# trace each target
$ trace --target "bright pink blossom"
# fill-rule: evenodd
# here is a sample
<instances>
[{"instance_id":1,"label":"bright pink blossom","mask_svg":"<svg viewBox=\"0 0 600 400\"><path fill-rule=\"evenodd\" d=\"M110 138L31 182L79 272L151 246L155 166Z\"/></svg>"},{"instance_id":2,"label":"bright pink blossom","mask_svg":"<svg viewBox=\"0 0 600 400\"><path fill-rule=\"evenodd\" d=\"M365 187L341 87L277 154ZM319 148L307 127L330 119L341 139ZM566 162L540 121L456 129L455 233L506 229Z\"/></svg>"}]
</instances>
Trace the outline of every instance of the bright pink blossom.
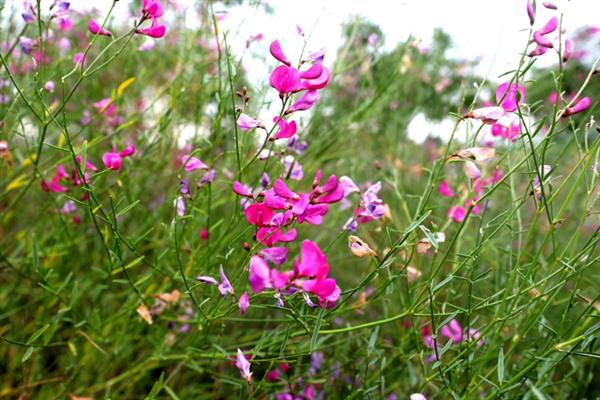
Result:
<instances>
[{"instance_id":1,"label":"bright pink blossom","mask_svg":"<svg viewBox=\"0 0 600 400\"><path fill-rule=\"evenodd\" d=\"M496 100L500 105L506 112L513 112L517 109L517 105L523 101L525 97L525 91L522 85L517 85L514 83L506 82L500 85L499 85L496 91Z\"/></svg>"},{"instance_id":2,"label":"bright pink blossom","mask_svg":"<svg viewBox=\"0 0 600 400\"><path fill-rule=\"evenodd\" d=\"M238 303L240 314L243 316L246 312L250 304L248 295L245 291L240 297Z\"/></svg>"},{"instance_id":3,"label":"bright pink blossom","mask_svg":"<svg viewBox=\"0 0 600 400\"><path fill-rule=\"evenodd\" d=\"M457 206L452 206L448 211L447 216L456 222L461 222L465 219L466 213L465 209L463 207Z\"/></svg>"},{"instance_id":4,"label":"bright pink blossom","mask_svg":"<svg viewBox=\"0 0 600 400\"><path fill-rule=\"evenodd\" d=\"M448 182L449 181L446 180L442 181L438 188L438 193L441 195L445 197L453 197L456 195L455 194L450 187Z\"/></svg>"},{"instance_id":5,"label":"bright pink blossom","mask_svg":"<svg viewBox=\"0 0 600 400\"><path fill-rule=\"evenodd\" d=\"M272 138L273 140L280 139L289 138L293 136L297 131L297 126L296 121L292 121L288 122L283 119L279 119L281 118L275 116L274 121L278 126L278 130Z\"/></svg>"},{"instance_id":6,"label":"bright pink blossom","mask_svg":"<svg viewBox=\"0 0 600 400\"><path fill-rule=\"evenodd\" d=\"M107 169L119 170L122 162L123 158L133 155L135 151L134 145L128 145L125 149L120 152L116 152L116 147L113 147L113 150L111 152L107 152L103 154L102 159L103 163Z\"/></svg>"},{"instance_id":7,"label":"bright pink blossom","mask_svg":"<svg viewBox=\"0 0 600 400\"><path fill-rule=\"evenodd\" d=\"M101 27L94 19L90 19L88 23L88 28L91 33L95 35L108 36L112 36L112 33L106 29Z\"/></svg>"},{"instance_id":8,"label":"bright pink blossom","mask_svg":"<svg viewBox=\"0 0 600 400\"><path fill-rule=\"evenodd\" d=\"M588 109L591 105L591 101L589 97L585 97L580 100L576 102L573 106L566 109L563 115L563 117L567 117L584 111Z\"/></svg>"}]
</instances>

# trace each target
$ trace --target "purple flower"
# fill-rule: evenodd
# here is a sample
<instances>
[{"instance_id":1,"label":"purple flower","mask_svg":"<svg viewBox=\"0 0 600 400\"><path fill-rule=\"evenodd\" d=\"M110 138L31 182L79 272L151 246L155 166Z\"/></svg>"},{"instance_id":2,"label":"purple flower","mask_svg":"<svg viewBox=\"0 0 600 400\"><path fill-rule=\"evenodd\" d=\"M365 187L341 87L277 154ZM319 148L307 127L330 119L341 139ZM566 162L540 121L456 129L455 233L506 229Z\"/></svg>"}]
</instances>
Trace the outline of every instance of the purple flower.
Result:
<instances>
[{"instance_id":1,"label":"purple flower","mask_svg":"<svg viewBox=\"0 0 600 400\"><path fill-rule=\"evenodd\" d=\"M284 157L281 161L284 166L284 177L290 176L290 179L297 180L302 180L304 176L302 167L298 161L293 157L293 156L289 155ZM291 173L289 172L291 167Z\"/></svg>"},{"instance_id":2,"label":"purple flower","mask_svg":"<svg viewBox=\"0 0 600 400\"><path fill-rule=\"evenodd\" d=\"M216 175L216 173L214 169L212 169L209 171L201 177L197 184L198 189L199 188L203 186L207 183L213 183Z\"/></svg>"},{"instance_id":3,"label":"purple flower","mask_svg":"<svg viewBox=\"0 0 600 400\"><path fill-rule=\"evenodd\" d=\"M179 183L180 191L181 195L185 197L186 198L192 198L188 182L186 179L181 179Z\"/></svg>"},{"instance_id":4,"label":"purple flower","mask_svg":"<svg viewBox=\"0 0 600 400\"><path fill-rule=\"evenodd\" d=\"M198 276L197 275L196 280L204 284L212 285L216 285L215 286L218 284L217 280L209 276Z\"/></svg>"},{"instance_id":5,"label":"purple flower","mask_svg":"<svg viewBox=\"0 0 600 400\"><path fill-rule=\"evenodd\" d=\"M32 50L34 42L33 39L23 36L21 36L19 40L19 45L21 49L21 51L25 54L30 54Z\"/></svg>"},{"instance_id":6,"label":"purple flower","mask_svg":"<svg viewBox=\"0 0 600 400\"><path fill-rule=\"evenodd\" d=\"M221 295L222 296L226 296L224 295L230 294L234 297L234 292L232 287L228 279L224 273L224 271L222 265L220 267L220 273L221 281L219 285L218 284L218 289Z\"/></svg>"}]
</instances>

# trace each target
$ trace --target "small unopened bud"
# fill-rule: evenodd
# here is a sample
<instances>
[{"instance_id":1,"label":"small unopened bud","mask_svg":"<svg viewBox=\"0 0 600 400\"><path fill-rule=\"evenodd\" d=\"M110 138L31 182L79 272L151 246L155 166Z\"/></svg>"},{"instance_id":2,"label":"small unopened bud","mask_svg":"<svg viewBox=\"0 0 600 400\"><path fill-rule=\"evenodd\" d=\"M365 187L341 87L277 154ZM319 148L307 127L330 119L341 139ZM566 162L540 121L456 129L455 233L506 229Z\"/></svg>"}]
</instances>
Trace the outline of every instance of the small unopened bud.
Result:
<instances>
[{"instance_id":1,"label":"small unopened bud","mask_svg":"<svg viewBox=\"0 0 600 400\"><path fill-rule=\"evenodd\" d=\"M348 244L349 248L353 255L358 257L371 256L376 256L376 253L366 243L356 236L351 235L348 239Z\"/></svg>"},{"instance_id":2,"label":"small unopened bud","mask_svg":"<svg viewBox=\"0 0 600 400\"><path fill-rule=\"evenodd\" d=\"M415 268L411 266L408 266L407 269L407 281L411 283L415 281L422 276L422 272Z\"/></svg>"}]
</instances>

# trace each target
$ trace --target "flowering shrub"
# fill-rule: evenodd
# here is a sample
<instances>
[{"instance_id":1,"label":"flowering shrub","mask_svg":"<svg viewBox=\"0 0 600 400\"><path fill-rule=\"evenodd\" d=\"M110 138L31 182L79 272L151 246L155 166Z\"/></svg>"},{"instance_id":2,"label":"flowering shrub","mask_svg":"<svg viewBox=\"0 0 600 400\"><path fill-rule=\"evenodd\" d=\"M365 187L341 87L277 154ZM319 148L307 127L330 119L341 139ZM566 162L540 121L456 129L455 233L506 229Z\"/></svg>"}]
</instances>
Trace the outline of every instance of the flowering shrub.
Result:
<instances>
[{"instance_id":1,"label":"flowering shrub","mask_svg":"<svg viewBox=\"0 0 600 400\"><path fill-rule=\"evenodd\" d=\"M430 47L412 38L389 50L382 30L362 18L345 24L340 51L319 49L324 41L297 28L297 44L259 32L241 39L223 11L242 6L205 3L192 8L173 0L110 1L103 10L80 10L66 1L18 2L4 9L0 88L0 290L1 395L10 398L248 398L285 400L339 398L429 399L462 398L595 398L600 304L598 290L600 131L595 121L599 69L594 44L599 28L576 29L562 21L562 4L524 0L518 16L530 34L511 70L499 77L478 77L475 61L448 57L449 37L436 30ZM422 138L406 137L412 122L421 114L431 119L451 121L452 131ZM259 70L250 71L249 53L262 60ZM196 30L185 25L192 14L200 24Z\"/></svg>"}]
</instances>

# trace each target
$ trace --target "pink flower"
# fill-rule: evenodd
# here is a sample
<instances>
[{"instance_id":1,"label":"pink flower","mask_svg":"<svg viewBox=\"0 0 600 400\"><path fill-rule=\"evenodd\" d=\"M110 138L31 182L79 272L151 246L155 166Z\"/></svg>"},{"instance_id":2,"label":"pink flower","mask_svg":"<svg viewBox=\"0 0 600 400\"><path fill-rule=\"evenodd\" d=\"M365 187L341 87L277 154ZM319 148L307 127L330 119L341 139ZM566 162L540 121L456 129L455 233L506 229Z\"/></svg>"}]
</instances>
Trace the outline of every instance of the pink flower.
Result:
<instances>
[{"instance_id":1,"label":"pink flower","mask_svg":"<svg viewBox=\"0 0 600 400\"><path fill-rule=\"evenodd\" d=\"M252 381L252 373L249 368L251 367L250 363L246 358L240 349L237 349L237 354L235 364L240 372L241 377L249 383Z\"/></svg>"},{"instance_id":2,"label":"pink flower","mask_svg":"<svg viewBox=\"0 0 600 400\"><path fill-rule=\"evenodd\" d=\"M80 53L77 53L73 56L72 60L74 64L79 64L83 62L84 58L84 53L82 52L78 52Z\"/></svg>"},{"instance_id":3,"label":"pink flower","mask_svg":"<svg viewBox=\"0 0 600 400\"><path fill-rule=\"evenodd\" d=\"M500 85L499 85L496 91L496 100L500 105L506 112L513 112L517 109L517 105L523 101L525 97L525 91L522 85L510 84L510 82L506 82ZM516 95L518 91L519 95Z\"/></svg>"},{"instance_id":4,"label":"pink flower","mask_svg":"<svg viewBox=\"0 0 600 400\"><path fill-rule=\"evenodd\" d=\"M158 0L142 0L142 15L140 23L150 20L151 24L149 27L136 29L136 33L144 35L155 38L161 38L165 35L166 31L166 26L158 24L158 18L163 15L164 11L162 6Z\"/></svg>"},{"instance_id":5,"label":"pink flower","mask_svg":"<svg viewBox=\"0 0 600 400\"><path fill-rule=\"evenodd\" d=\"M158 0L142 0L142 6L143 12L152 18L157 18L163 15L164 11L162 6Z\"/></svg>"},{"instance_id":6,"label":"pink flower","mask_svg":"<svg viewBox=\"0 0 600 400\"><path fill-rule=\"evenodd\" d=\"M240 196L252 198L254 197L250 189L246 186L242 184L238 181L234 181L232 185L232 189L236 194Z\"/></svg>"},{"instance_id":7,"label":"pink flower","mask_svg":"<svg viewBox=\"0 0 600 400\"><path fill-rule=\"evenodd\" d=\"M343 176L339 178L339 182L343 189L344 193L344 197L348 196L352 193L356 193L360 192L360 190L358 186L352 181L352 179L346 176Z\"/></svg>"},{"instance_id":8,"label":"pink flower","mask_svg":"<svg viewBox=\"0 0 600 400\"><path fill-rule=\"evenodd\" d=\"M487 124L492 124L504 116L506 112L503 107L485 107L481 108L475 109L473 111L465 115L465 118L473 118L478 119Z\"/></svg>"},{"instance_id":9,"label":"pink flower","mask_svg":"<svg viewBox=\"0 0 600 400\"><path fill-rule=\"evenodd\" d=\"M270 270L267 264L264 259L258 256L252 256L250 261L249 272L249 282L250 286L254 293L258 293L268 287L271 287L270 274Z\"/></svg>"},{"instance_id":10,"label":"pink flower","mask_svg":"<svg viewBox=\"0 0 600 400\"><path fill-rule=\"evenodd\" d=\"M308 90L301 96L286 110L285 114L287 114L298 111L302 111L310 109L319 99L319 93L315 90Z\"/></svg>"},{"instance_id":11,"label":"pink flower","mask_svg":"<svg viewBox=\"0 0 600 400\"><path fill-rule=\"evenodd\" d=\"M452 206L448 211L447 216L456 222L460 223L461 222L465 219L466 213L465 209L463 207L457 206Z\"/></svg>"},{"instance_id":12,"label":"pink flower","mask_svg":"<svg viewBox=\"0 0 600 400\"><path fill-rule=\"evenodd\" d=\"M209 234L208 236L208 232L205 228L201 228L199 232L199 238L204 241L208 240Z\"/></svg>"},{"instance_id":13,"label":"pink flower","mask_svg":"<svg viewBox=\"0 0 600 400\"><path fill-rule=\"evenodd\" d=\"M563 117L567 117L584 111L588 109L591 105L591 101L589 97L584 97L573 105L572 107L566 108L565 113L564 111Z\"/></svg>"},{"instance_id":14,"label":"pink flower","mask_svg":"<svg viewBox=\"0 0 600 400\"><path fill-rule=\"evenodd\" d=\"M135 151L135 147L130 144L125 149L120 152L116 153L116 147L113 147L113 150L111 152L107 152L103 154L102 159L103 163L107 169L118 170L120 169L121 163L123 158L133 155Z\"/></svg>"},{"instance_id":15,"label":"pink flower","mask_svg":"<svg viewBox=\"0 0 600 400\"><path fill-rule=\"evenodd\" d=\"M546 35L553 32L557 29L558 25L558 20L556 16L553 16L546 24L546 25L539 30L537 31L541 33L541 34Z\"/></svg>"},{"instance_id":16,"label":"pink flower","mask_svg":"<svg viewBox=\"0 0 600 400\"><path fill-rule=\"evenodd\" d=\"M56 168L56 172L51 181L47 183L45 180L42 180L41 185L42 189L46 192L52 192L56 193L67 192L69 188L62 186L59 182L63 179L69 180L69 176L65 171L63 166L59 164Z\"/></svg>"},{"instance_id":17,"label":"pink flower","mask_svg":"<svg viewBox=\"0 0 600 400\"><path fill-rule=\"evenodd\" d=\"M184 169L186 172L190 172L196 170L196 169L209 170L209 167L201 161L201 160L194 156L191 156L188 154L180 156L180 159L183 165L185 165Z\"/></svg>"},{"instance_id":18,"label":"pink flower","mask_svg":"<svg viewBox=\"0 0 600 400\"><path fill-rule=\"evenodd\" d=\"M270 207L263 203L255 203L250 205L246 208L245 213L246 218L249 223L258 227L261 227L269 225L274 215L273 211Z\"/></svg>"},{"instance_id":19,"label":"pink flower","mask_svg":"<svg viewBox=\"0 0 600 400\"><path fill-rule=\"evenodd\" d=\"M113 150L112 152L107 152L103 154L102 159L103 163L107 169L111 169L117 171L120 169L122 158L120 155Z\"/></svg>"},{"instance_id":20,"label":"pink flower","mask_svg":"<svg viewBox=\"0 0 600 400\"><path fill-rule=\"evenodd\" d=\"M273 70L270 76L269 81L270 85L279 92L280 96L299 90L300 86L300 72L294 68L284 65L280 65Z\"/></svg>"},{"instance_id":21,"label":"pink flower","mask_svg":"<svg viewBox=\"0 0 600 400\"><path fill-rule=\"evenodd\" d=\"M232 287L229 281L224 272L222 265L220 267L220 276L221 280L218 286L218 289L222 297L228 294L234 296L234 292Z\"/></svg>"},{"instance_id":22,"label":"pink flower","mask_svg":"<svg viewBox=\"0 0 600 400\"><path fill-rule=\"evenodd\" d=\"M462 329L460 325L456 319L452 319L448 324L443 326L440 330L440 334L445 337L449 339L454 343L460 343L462 340Z\"/></svg>"},{"instance_id":23,"label":"pink flower","mask_svg":"<svg viewBox=\"0 0 600 400\"><path fill-rule=\"evenodd\" d=\"M569 60L573 53L573 43L570 39L566 39L565 42L563 50L563 54L562 56L563 62L567 62Z\"/></svg>"},{"instance_id":24,"label":"pink flower","mask_svg":"<svg viewBox=\"0 0 600 400\"><path fill-rule=\"evenodd\" d=\"M281 265L286 261L288 252L287 248L283 247L269 247L271 248L266 248L260 251L260 255L264 258L264 260L268 261L276 265Z\"/></svg>"},{"instance_id":25,"label":"pink flower","mask_svg":"<svg viewBox=\"0 0 600 400\"><path fill-rule=\"evenodd\" d=\"M447 180L443 180L445 181L442 181L438 188L438 193L443 196L446 197L453 197L456 195L455 194L449 186Z\"/></svg>"},{"instance_id":26,"label":"pink flower","mask_svg":"<svg viewBox=\"0 0 600 400\"><path fill-rule=\"evenodd\" d=\"M262 127L262 124L257 120L243 113L241 113L238 118L237 123L239 129L243 131L247 131L258 127Z\"/></svg>"},{"instance_id":27,"label":"pink flower","mask_svg":"<svg viewBox=\"0 0 600 400\"><path fill-rule=\"evenodd\" d=\"M280 44L278 40L274 40L271 44L269 48L271 55L279 61L288 66L292 65L291 64L285 56L281 48Z\"/></svg>"},{"instance_id":28,"label":"pink flower","mask_svg":"<svg viewBox=\"0 0 600 400\"><path fill-rule=\"evenodd\" d=\"M530 23L530 25L533 25L535 21L535 10L531 0L527 0L527 12Z\"/></svg>"},{"instance_id":29,"label":"pink flower","mask_svg":"<svg viewBox=\"0 0 600 400\"><path fill-rule=\"evenodd\" d=\"M164 25L160 25L155 21L157 20L152 20L152 23L150 27L139 29L136 30L136 34L137 33L148 36L154 38L163 38L166 33L166 26Z\"/></svg>"},{"instance_id":30,"label":"pink flower","mask_svg":"<svg viewBox=\"0 0 600 400\"><path fill-rule=\"evenodd\" d=\"M481 171L480 171L475 163L471 161L466 161L464 164L464 171L466 176L473 180L474 180L478 179L481 175Z\"/></svg>"},{"instance_id":31,"label":"pink flower","mask_svg":"<svg viewBox=\"0 0 600 400\"><path fill-rule=\"evenodd\" d=\"M107 30L108 29L101 28L101 27L94 19L90 19L88 23L88 28L91 33L95 35L108 36L112 36L112 33Z\"/></svg>"},{"instance_id":32,"label":"pink flower","mask_svg":"<svg viewBox=\"0 0 600 400\"><path fill-rule=\"evenodd\" d=\"M235 296L233 289L229 281L224 272L222 265L220 267L220 282L217 282L217 280L209 276L197 276L196 279L200 282L205 284L217 286L219 293L223 296L230 295Z\"/></svg>"},{"instance_id":33,"label":"pink flower","mask_svg":"<svg viewBox=\"0 0 600 400\"><path fill-rule=\"evenodd\" d=\"M240 314L243 316L246 312L250 304L248 294L245 292L240 296L238 304L240 310Z\"/></svg>"},{"instance_id":34,"label":"pink flower","mask_svg":"<svg viewBox=\"0 0 600 400\"><path fill-rule=\"evenodd\" d=\"M297 131L297 126L296 121L292 121L288 123L288 122L275 116L274 121L278 126L278 130L272 138L274 140L288 138L292 137Z\"/></svg>"}]
</instances>

